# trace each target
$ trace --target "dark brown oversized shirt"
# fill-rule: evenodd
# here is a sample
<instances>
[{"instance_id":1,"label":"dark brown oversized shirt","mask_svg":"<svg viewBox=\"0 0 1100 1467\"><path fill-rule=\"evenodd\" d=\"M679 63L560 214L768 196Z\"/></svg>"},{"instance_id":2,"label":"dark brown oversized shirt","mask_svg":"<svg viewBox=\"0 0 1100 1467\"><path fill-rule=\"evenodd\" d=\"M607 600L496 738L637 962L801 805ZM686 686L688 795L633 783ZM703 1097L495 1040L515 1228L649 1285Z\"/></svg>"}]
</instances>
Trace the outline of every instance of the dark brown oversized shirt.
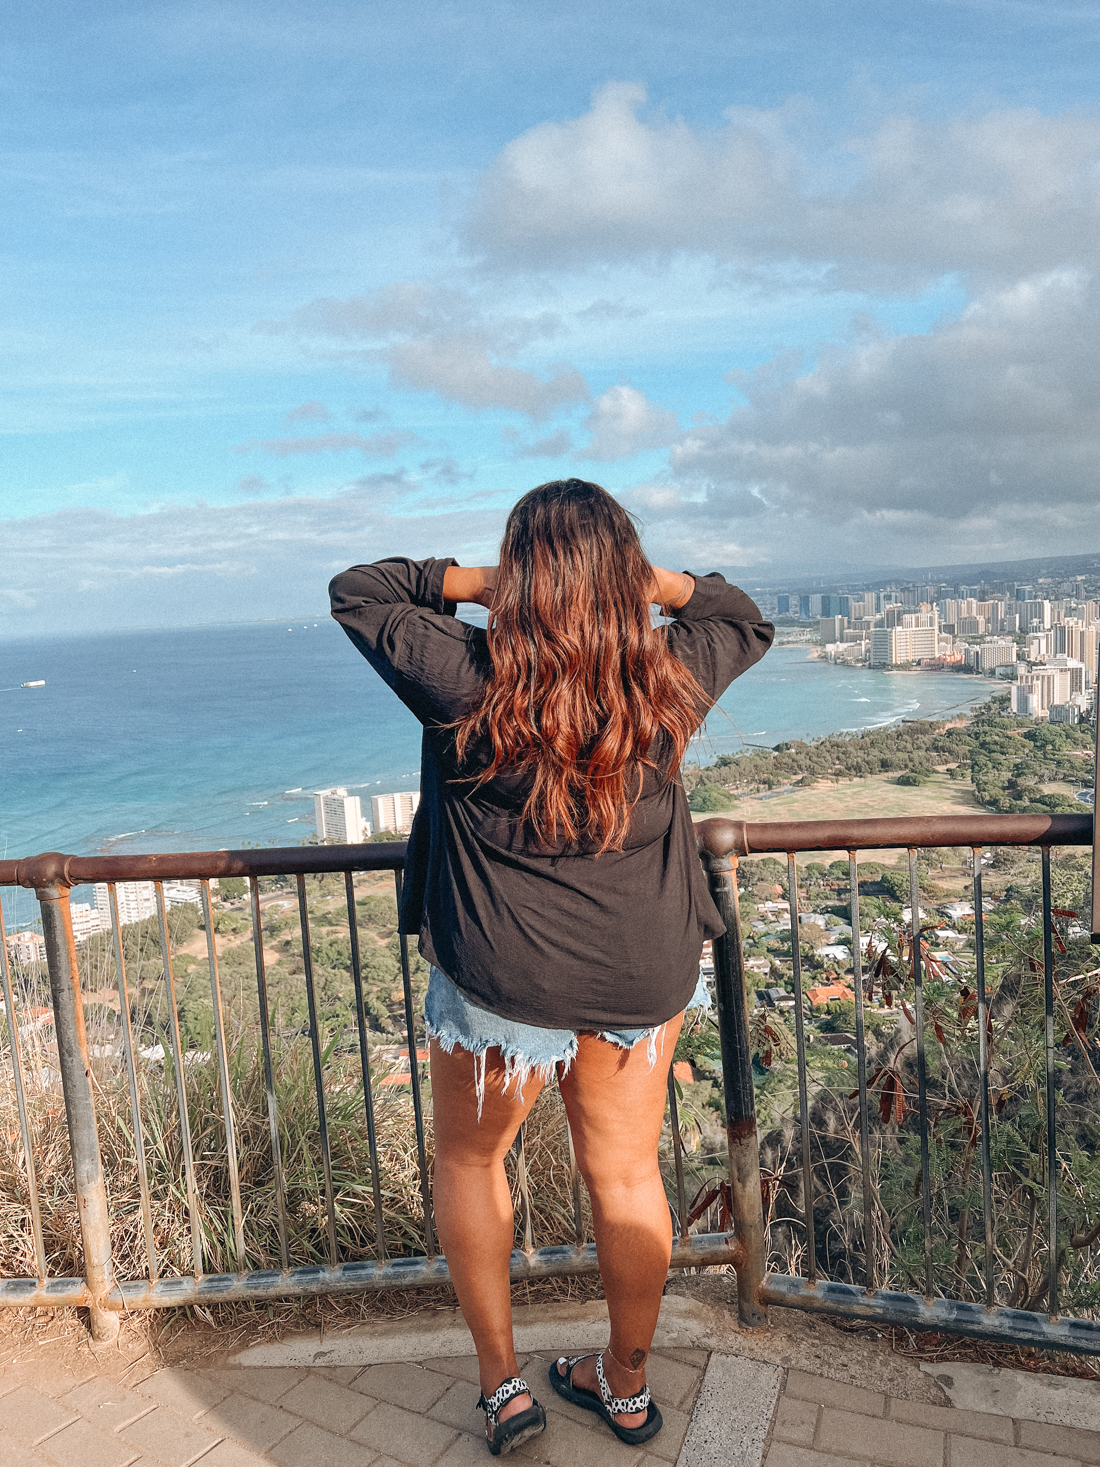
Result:
<instances>
[{"instance_id":1,"label":"dark brown oversized shirt","mask_svg":"<svg viewBox=\"0 0 1100 1467\"><path fill-rule=\"evenodd\" d=\"M699 864L688 804L681 783L647 768L623 850L595 855L595 848L535 845L519 818L529 787L524 779L507 772L478 788L467 778L480 762L474 750L459 769L451 724L478 704L490 666L485 630L455 619L455 604L443 601L443 577L452 560L392 559L349 569L331 582L332 613L362 654L423 725L421 800L409 840L401 916L402 931L419 936L419 950L477 1004L508 1019L544 1027L583 1030L656 1026L683 1010L695 987L702 941L723 931ZM696 578L696 591L667 627L670 648L697 678L710 703L768 650L775 631L749 597L714 574ZM672 749L650 751L666 774Z\"/></svg>"}]
</instances>

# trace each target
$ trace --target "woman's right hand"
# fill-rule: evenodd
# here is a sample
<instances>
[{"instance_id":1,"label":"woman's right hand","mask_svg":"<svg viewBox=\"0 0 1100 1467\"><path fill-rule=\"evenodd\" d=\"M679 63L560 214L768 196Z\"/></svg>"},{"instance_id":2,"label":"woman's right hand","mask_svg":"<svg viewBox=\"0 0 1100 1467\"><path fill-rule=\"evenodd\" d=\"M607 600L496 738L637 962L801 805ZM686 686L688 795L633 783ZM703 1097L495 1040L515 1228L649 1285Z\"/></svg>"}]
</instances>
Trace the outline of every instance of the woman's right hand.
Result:
<instances>
[{"instance_id":1,"label":"woman's right hand","mask_svg":"<svg viewBox=\"0 0 1100 1467\"><path fill-rule=\"evenodd\" d=\"M443 595L447 601L474 603L490 608L498 576L499 566L475 567L465 567L451 566L446 570L443 585Z\"/></svg>"}]
</instances>

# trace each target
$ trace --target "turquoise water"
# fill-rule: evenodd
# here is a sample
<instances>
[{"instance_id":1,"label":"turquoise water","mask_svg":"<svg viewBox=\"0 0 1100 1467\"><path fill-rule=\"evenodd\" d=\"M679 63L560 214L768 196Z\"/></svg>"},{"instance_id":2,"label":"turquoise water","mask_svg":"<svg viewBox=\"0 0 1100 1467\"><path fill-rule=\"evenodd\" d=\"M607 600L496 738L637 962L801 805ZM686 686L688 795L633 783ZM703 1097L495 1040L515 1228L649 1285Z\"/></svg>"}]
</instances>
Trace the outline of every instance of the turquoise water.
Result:
<instances>
[{"instance_id":1,"label":"turquoise water","mask_svg":"<svg viewBox=\"0 0 1100 1467\"><path fill-rule=\"evenodd\" d=\"M418 787L419 727L331 621L310 622L198 628L0 643L0 853L15 857L52 849L80 854L236 847L246 844L293 844L313 832L311 790L341 783L368 803L370 794ZM698 751L703 759L753 743L767 744L955 710L992 693L990 681L951 674L900 674L839 667L811 660L806 647L777 648L731 688L712 717ZM19 684L39 678L46 686L24 690Z\"/></svg>"}]
</instances>

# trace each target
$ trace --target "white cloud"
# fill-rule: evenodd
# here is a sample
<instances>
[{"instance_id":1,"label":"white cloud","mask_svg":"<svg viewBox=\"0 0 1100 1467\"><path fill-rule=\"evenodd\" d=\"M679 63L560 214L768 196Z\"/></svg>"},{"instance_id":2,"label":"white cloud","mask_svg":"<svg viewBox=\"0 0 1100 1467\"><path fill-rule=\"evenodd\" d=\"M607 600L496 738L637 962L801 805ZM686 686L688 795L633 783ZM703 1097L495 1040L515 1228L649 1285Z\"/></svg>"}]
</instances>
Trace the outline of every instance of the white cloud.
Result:
<instances>
[{"instance_id":1,"label":"white cloud","mask_svg":"<svg viewBox=\"0 0 1100 1467\"><path fill-rule=\"evenodd\" d=\"M591 435L590 445L579 457L601 461L607 461L627 457L644 450L666 447L678 438L680 430L674 413L648 401L643 393L628 385L616 385L596 399L585 425Z\"/></svg>"},{"instance_id":2,"label":"white cloud","mask_svg":"<svg viewBox=\"0 0 1100 1467\"><path fill-rule=\"evenodd\" d=\"M492 362L488 352L467 336L410 341L391 348L388 354L393 379L418 390L430 391L477 411L496 408L523 414L535 420L544 419L561 406L585 400L589 391L581 374L567 367L559 368L551 378L543 379L533 372Z\"/></svg>"},{"instance_id":3,"label":"white cloud","mask_svg":"<svg viewBox=\"0 0 1100 1467\"><path fill-rule=\"evenodd\" d=\"M590 394L582 375L566 364L551 368L549 377L510 363L521 351L558 336L563 328L560 317L549 310L511 316L485 306L473 293L420 282L405 282L344 300L320 298L300 308L287 323L261 323L256 329L266 332L289 332L312 342L349 343L352 356L386 363L393 383L434 394L479 412L494 409L515 412L539 421L563 406L587 400Z\"/></svg>"},{"instance_id":4,"label":"white cloud","mask_svg":"<svg viewBox=\"0 0 1100 1467\"><path fill-rule=\"evenodd\" d=\"M824 150L799 135L795 108L764 112L731 107L725 127L695 131L681 119L639 115L646 93L638 86L614 84L597 91L589 111L575 120L542 123L510 142L477 182L463 226L464 239L484 260L498 266L543 269L568 268L684 252L771 270L789 260L832 268L838 280L909 285L948 272L1032 273L1071 261L1096 261L1100 248L1100 115L1082 112L1051 118L1031 109L1001 109L937 122L900 114Z\"/></svg>"},{"instance_id":5,"label":"white cloud","mask_svg":"<svg viewBox=\"0 0 1100 1467\"><path fill-rule=\"evenodd\" d=\"M92 508L4 520L0 531L0 635L25 635L40 631L182 624L320 612L327 606L327 580L345 566L394 554L455 556L465 564L485 563L499 544L504 512L492 502L448 503L434 490L430 514L422 514L421 485L403 474L371 474L330 499L282 498L223 507L204 504L172 507L126 516Z\"/></svg>"},{"instance_id":6,"label":"white cloud","mask_svg":"<svg viewBox=\"0 0 1100 1467\"><path fill-rule=\"evenodd\" d=\"M771 369L732 375L746 398L724 424L692 427L671 451L667 481L627 496L661 536L689 527L702 547L712 536L754 545L780 564L927 562L936 563L1066 551L1100 541L1100 499L1096 488L1100 449L1100 286L1084 271L1054 271L984 292L960 316L923 335L907 335L828 350L810 371Z\"/></svg>"}]
</instances>

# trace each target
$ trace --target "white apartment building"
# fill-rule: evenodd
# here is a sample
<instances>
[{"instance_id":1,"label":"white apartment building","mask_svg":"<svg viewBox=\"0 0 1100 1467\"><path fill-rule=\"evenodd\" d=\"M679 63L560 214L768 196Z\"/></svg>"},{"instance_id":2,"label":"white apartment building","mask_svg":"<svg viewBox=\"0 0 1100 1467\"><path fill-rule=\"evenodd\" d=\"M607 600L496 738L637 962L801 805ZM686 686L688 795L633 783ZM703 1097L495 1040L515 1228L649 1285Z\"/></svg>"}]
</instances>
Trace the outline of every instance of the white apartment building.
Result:
<instances>
[{"instance_id":1,"label":"white apartment building","mask_svg":"<svg viewBox=\"0 0 1100 1467\"><path fill-rule=\"evenodd\" d=\"M1002 666L1014 666L1016 662L1016 647L1014 642L1009 640L990 640L975 646L968 646L965 651L966 665L974 670L984 673Z\"/></svg>"},{"instance_id":2,"label":"white apartment building","mask_svg":"<svg viewBox=\"0 0 1100 1467\"><path fill-rule=\"evenodd\" d=\"M930 612L903 615L901 626L874 628L870 636L870 662L872 666L888 666L935 658L939 650L938 613L934 610Z\"/></svg>"},{"instance_id":3,"label":"white apartment building","mask_svg":"<svg viewBox=\"0 0 1100 1467\"><path fill-rule=\"evenodd\" d=\"M848 641L850 634L846 632L844 641L825 644L824 650L827 660L836 663L859 665L866 661L870 642L857 636Z\"/></svg>"},{"instance_id":4,"label":"white apartment building","mask_svg":"<svg viewBox=\"0 0 1100 1467\"><path fill-rule=\"evenodd\" d=\"M181 880L163 882L163 888L166 906L170 908L179 905L190 904L202 907L201 882L198 880ZM216 889L218 881L212 880L210 884L212 889Z\"/></svg>"},{"instance_id":5,"label":"white apartment building","mask_svg":"<svg viewBox=\"0 0 1100 1467\"><path fill-rule=\"evenodd\" d=\"M334 787L330 789L314 792L315 818L317 833L321 840L347 844L361 844L370 834L370 826L363 820L360 797L349 795L345 787Z\"/></svg>"},{"instance_id":6,"label":"white apartment building","mask_svg":"<svg viewBox=\"0 0 1100 1467\"><path fill-rule=\"evenodd\" d=\"M406 834L411 830L413 819L420 802L420 792L398 792L371 797L373 826L378 831L391 831L401 834Z\"/></svg>"},{"instance_id":7,"label":"white apartment building","mask_svg":"<svg viewBox=\"0 0 1100 1467\"><path fill-rule=\"evenodd\" d=\"M1100 647L1100 628L1076 618L1071 618L1060 624L1056 624L1051 631L1052 651L1056 654L1063 654L1081 662L1086 670L1086 683L1090 686L1094 683L1098 664L1098 651Z\"/></svg>"},{"instance_id":8,"label":"white apartment building","mask_svg":"<svg viewBox=\"0 0 1100 1467\"><path fill-rule=\"evenodd\" d=\"M86 903L70 903L70 909L74 938L77 944L81 944L90 937L109 928L110 922L106 911L100 911L96 906Z\"/></svg>"},{"instance_id":9,"label":"white apartment building","mask_svg":"<svg viewBox=\"0 0 1100 1467\"><path fill-rule=\"evenodd\" d=\"M42 934L29 930L7 934L5 940L9 961L22 964L45 962L46 958L45 942Z\"/></svg>"},{"instance_id":10,"label":"white apartment building","mask_svg":"<svg viewBox=\"0 0 1100 1467\"><path fill-rule=\"evenodd\" d=\"M1018 605L1018 610L1020 617L1020 630L1025 631L1044 631L1049 629L1052 623L1051 604L1048 600L1028 600Z\"/></svg>"},{"instance_id":11,"label":"white apartment building","mask_svg":"<svg viewBox=\"0 0 1100 1467\"><path fill-rule=\"evenodd\" d=\"M1077 699L1085 699L1085 666L1074 659L1061 656L1020 672L1010 691L1012 712L1022 717L1041 718L1049 717L1052 706L1065 705Z\"/></svg>"},{"instance_id":12,"label":"white apartment building","mask_svg":"<svg viewBox=\"0 0 1100 1467\"><path fill-rule=\"evenodd\" d=\"M116 884L119 921L121 925L136 923L156 915L157 909L154 882L121 882ZM107 883L97 883L94 887L95 910L101 916L103 924L102 930L110 929L111 913Z\"/></svg>"}]
</instances>

